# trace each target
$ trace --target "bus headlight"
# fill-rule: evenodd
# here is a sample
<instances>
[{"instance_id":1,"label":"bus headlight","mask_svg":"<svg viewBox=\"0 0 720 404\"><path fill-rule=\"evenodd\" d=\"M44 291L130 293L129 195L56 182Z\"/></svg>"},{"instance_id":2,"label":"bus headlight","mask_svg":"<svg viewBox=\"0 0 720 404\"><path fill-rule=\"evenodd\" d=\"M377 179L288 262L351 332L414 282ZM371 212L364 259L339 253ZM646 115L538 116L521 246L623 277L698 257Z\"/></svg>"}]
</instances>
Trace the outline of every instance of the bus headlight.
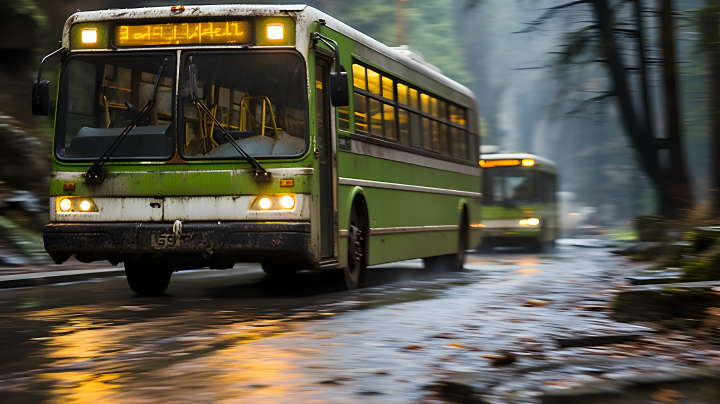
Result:
<instances>
[{"instance_id":1,"label":"bus headlight","mask_svg":"<svg viewBox=\"0 0 720 404\"><path fill-rule=\"evenodd\" d=\"M269 198L263 198L259 200L259 205L261 209L266 210L270 208L272 204Z\"/></svg>"},{"instance_id":2,"label":"bus headlight","mask_svg":"<svg viewBox=\"0 0 720 404\"><path fill-rule=\"evenodd\" d=\"M98 212L99 210L95 203L91 198L75 197L62 197L58 199L56 207L56 211L63 213L77 213Z\"/></svg>"},{"instance_id":3,"label":"bus headlight","mask_svg":"<svg viewBox=\"0 0 720 404\"><path fill-rule=\"evenodd\" d=\"M281 206L285 209L291 209L293 208L295 204L295 200L293 196L289 195L286 195L281 198L280 202Z\"/></svg>"},{"instance_id":4,"label":"bus headlight","mask_svg":"<svg viewBox=\"0 0 720 404\"><path fill-rule=\"evenodd\" d=\"M59 209L63 212L67 212L71 210L72 208L72 204L70 200L71 199L65 198L59 202Z\"/></svg>"},{"instance_id":5,"label":"bus headlight","mask_svg":"<svg viewBox=\"0 0 720 404\"><path fill-rule=\"evenodd\" d=\"M535 218L529 218L531 219L527 219L527 225L531 226L535 226L539 225L540 221L539 219Z\"/></svg>"}]
</instances>

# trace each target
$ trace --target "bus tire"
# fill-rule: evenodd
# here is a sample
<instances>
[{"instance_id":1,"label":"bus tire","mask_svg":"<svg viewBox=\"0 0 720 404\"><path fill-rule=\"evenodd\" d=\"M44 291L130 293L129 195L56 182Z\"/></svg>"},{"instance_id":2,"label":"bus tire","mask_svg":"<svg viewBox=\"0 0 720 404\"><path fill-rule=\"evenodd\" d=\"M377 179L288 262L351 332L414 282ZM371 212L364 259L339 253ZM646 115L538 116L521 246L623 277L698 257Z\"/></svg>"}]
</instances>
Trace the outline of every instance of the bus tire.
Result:
<instances>
[{"instance_id":1,"label":"bus tire","mask_svg":"<svg viewBox=\"0 0 720 404\"><path fill-rule=\"evenodd\" d=\"M466 253L469 237L469 222L467 216L467 209L464 210L459 228L459 233L458 244L456 253L431 257L427 257L423 259L425 268L427 268L433 271L438 270L463 271L466 257Z\"/></svg>"},{"instance_id":2,"label":"bus tire","mask_svg":"<svg viewBox=\"0 0 720 404\"><path fill-rule=\"evenodd\" d=\"M348 243L348 266L343 269L345 282L347 290L354 290L364 282L366 269L365 259L366 247L366 235L364 223L362 223L355 207L353 207L351 211L349 228Z\"/></svg>"},{"instance_id":3,"label":"bus tire","mask_svg":"<svg viewBox=\"0 0 720 404\"><path fill-rule=\"evenodd\" d=\"M262 262L261 265L264 272L269 276L275 278L286 278L291 276L297 272L297 269L291 264L280 264L276 263Z\"/></svg>"},{"instance_id":4,"label":"bus tire","mask_svg":"<svg viewBox=\"0 0 720 404\"><path fill-rule=\"evenodd\" d=\"M167 289L172 275L172 271L166 269L154 268L150 265L136 261L124 261L125 273L128 284L133 291L139 295L144 296L156 296L161 294Z\"/></svg>"}]
</instances>

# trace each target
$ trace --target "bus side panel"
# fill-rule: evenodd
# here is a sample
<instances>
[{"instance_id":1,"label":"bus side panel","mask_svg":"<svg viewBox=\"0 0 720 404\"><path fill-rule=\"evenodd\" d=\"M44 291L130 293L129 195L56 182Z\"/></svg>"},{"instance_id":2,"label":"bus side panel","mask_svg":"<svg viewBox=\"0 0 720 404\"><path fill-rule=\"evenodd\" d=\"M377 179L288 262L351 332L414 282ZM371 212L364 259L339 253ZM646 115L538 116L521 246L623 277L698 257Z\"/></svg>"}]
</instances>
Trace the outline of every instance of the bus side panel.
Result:
<instances>
[{"instance_id":1,"label":"bus side panel","mask_svg":"<svg viewBox=\"0 0 720 404\"><path fill-rule=\"evenodd\" d=\"M459 204L462 198L458 196L390 189L363 187L368 206L371 231L369 238L368 261L370 265L401 260L453 253L457 251L458 241L458 230L413 232L410 228L406 234L389 234L389 228L408 228L424 226L458 226L460 222ZM356 154L341 152L338 161L340 177L446 189L466 190L472 192L479 192L479 177ZM341 185L340 218L340 229L347 229L350 203L348 199L353 186ZM470 224L480 224L480 205L468 204ZM473 232L472 243L478 244L480 240L479 232Z\"/></svg>"}]
</instances>

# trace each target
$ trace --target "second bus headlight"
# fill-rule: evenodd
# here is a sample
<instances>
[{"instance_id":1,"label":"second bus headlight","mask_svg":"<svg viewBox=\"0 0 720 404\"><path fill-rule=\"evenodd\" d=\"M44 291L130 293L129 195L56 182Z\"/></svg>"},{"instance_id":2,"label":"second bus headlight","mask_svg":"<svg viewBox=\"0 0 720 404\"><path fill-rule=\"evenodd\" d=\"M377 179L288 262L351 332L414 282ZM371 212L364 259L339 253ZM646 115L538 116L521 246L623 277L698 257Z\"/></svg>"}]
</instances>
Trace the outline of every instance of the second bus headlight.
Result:
<instances>
[{"instance_id":1,"label":"second bus headlight","mask_svg":"<svg viewBox=\"0 0 720 404\"><path fill-rule=\"evenodd\" d=\"M540 221L539 219L535 218L529 218L531 219L527 219L527 225L531 226L535 226L539 225Z\"/></svg>"},{"instance_id":2,"label":"second bus headlight","mask_svg":"<svg viewBox=\"0 0 720 404\"><path fill-rule=\"evenodd\" d=\"M280 202L281 206L285 209L291 209L294 207L295 203L295 198L290 195L286 195L281 198Z\"/></svg>"}]
</instances>

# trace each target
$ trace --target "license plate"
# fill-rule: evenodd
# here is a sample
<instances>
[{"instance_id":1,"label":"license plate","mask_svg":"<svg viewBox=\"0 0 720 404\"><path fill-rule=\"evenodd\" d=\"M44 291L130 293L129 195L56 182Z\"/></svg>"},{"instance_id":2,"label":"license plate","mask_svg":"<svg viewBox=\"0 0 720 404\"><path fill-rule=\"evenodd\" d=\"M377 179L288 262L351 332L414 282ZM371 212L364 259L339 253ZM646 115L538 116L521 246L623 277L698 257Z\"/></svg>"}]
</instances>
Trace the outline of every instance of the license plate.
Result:
<instances>
[{"instance_id":1,"label":"license plate","mask_svg":"<svg viewBox=\"0 0 720 404\"><path fill-rule=\"evenodd\" d=\"M166 248L181 247L181 240L186 240L192 236L190 235L177 235L173 233L167 234L152 234L151 239L152 247L157 249Z\"/></svg>"}]
</instances>

